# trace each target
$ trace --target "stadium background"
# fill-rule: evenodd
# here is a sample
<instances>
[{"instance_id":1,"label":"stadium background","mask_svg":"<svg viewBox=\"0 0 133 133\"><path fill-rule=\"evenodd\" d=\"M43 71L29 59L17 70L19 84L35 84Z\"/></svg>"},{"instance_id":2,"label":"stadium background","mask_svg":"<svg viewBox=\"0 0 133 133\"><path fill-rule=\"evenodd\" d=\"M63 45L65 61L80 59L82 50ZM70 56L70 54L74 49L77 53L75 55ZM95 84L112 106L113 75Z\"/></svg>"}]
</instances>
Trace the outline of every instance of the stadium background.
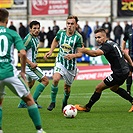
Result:
<instances>
[{"instance_id":1,"label":"stadium background","mask_svg":"<svg viewBox=\"0 0 133 133\"><path fill-rule=\"evenodd\" d=\"M45 31L47 32L48 26L53 26L53 20L56 20L60 28L61 29L65 27L65 21L67 16L71 14L76 15L77 15L79 19L79 23L78 23L82 29L87 19L89 21L89 25L93 27L95 25L95 21L97 21L98 20L100 25L105 21L105 17L109 17L110 21L112 25L112 29L115 26L117 21L121 21L121 26L124 27L124 21L126 20L130 22L131 22L133 14L133 0L81 0L83 1L77 0L5 0L1 0L0 3L0 7L5 8L7 8L10 14L10 16L9 21L13 21L18 30L19 24L21 22L26 26L31 20L36 19L42 24L40 25L45 27ZM79 75L75 78L78 79L85 79L83 80L90 79L98 79L105 78L103 77L111 72L108 68L108 63L104 57L105 56L97 57L93 58L83 54L83 58L77 59L78 61ZM39 48L39 50L37 58L38 66L42 68L44 72L48 77L52 77L55 58L57 55L58 49L55 49L54 53L53 53L52 57L50 57L48 61L44 61L43 57L44 53L48 51L50 49L46 48ZM17 51L15 51L15 64L19 69L20 65L18 61ZM94 34L92 34L91 37L92 45L94 42ZM112 38L113 37L113 33L111 33ZM91 69L94 69L91 71L87 71ZM91 66L97 66L92 68ZM106 64L107 68L104 66ZM99 69L99 71L96 70ZM47 41L46 44L47 46Z\"/></svg>"}]
</instances>

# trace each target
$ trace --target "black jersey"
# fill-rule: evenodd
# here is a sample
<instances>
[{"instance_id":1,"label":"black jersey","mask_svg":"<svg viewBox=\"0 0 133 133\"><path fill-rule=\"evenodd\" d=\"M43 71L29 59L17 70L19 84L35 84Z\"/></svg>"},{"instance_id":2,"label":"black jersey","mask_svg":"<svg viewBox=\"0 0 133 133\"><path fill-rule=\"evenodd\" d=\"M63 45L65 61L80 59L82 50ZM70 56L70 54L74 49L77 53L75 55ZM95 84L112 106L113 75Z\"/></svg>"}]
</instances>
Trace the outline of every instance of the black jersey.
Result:
<instances>
[{"instance_id":1,"label":"black jersey","mask_svg":"<svg viewBox=\"0 0 133 133\"><path fill-rule=\"evenodd\" d=\"M113 41L109 40L107 40L100 48L104 53L104 55L110 64L111 66L111 70L112 70L114 74L118 75L122 74L121 75L127 74L129 71L129 67L127 63L124 58L124 56L122 52L118 46L118 44Z\"/></svg>"},{"instance_id":2,"label":"black jersey","mask_svg":"<svg viewBox=\"0 0 133 133\"><path fill-rule=\"evenodd\" d=\"M128 41L129 56L132 58L133 61L133 29L130 27L126 33L125 32L123 40L127 42Z\"/></svg>"}]
</instances>

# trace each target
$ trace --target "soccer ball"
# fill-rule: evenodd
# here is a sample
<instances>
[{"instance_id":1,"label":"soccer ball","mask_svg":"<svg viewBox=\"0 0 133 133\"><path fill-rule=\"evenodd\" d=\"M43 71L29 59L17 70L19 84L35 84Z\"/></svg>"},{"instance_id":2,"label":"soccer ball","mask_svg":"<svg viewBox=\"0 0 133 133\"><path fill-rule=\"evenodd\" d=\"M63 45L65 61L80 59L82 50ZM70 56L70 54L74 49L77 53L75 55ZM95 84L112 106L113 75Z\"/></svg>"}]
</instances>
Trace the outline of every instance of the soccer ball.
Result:
<instances>
[{"instance_id":1,"label":"soccer ball","mask_svg":"<svg viewBox=\"0 0 133 133\"><path fill-rule=\"evenodd\" d=\"M74 105L68 104L70 105L66 105L63 110L63 113L65 117L70 118L74 118L77 114L77 110Z\"/></svg>"}]
</instances>

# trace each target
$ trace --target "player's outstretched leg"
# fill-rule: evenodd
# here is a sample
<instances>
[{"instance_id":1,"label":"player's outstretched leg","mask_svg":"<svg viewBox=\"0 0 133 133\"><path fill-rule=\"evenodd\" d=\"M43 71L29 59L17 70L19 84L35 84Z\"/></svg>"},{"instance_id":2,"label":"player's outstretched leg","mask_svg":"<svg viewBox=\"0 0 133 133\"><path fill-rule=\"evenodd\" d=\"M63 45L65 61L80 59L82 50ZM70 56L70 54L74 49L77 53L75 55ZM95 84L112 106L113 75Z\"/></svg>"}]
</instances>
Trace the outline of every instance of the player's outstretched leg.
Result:
<instances>
[{"instance_id":1,"label":"player's outstretched leg","mask_svg":"<svg viewBox=\"0 0 133 133\"><path fill-rule=\"evenodd\" d=\"M41 84L37 84L39 85L37 86L33 95L33 98L39 109L43 108L42 107L42 106L38 104L37 100L38 98L41 94L45 88L46 86L44 84L40 83Z\"/></svg>"},{"instance_id":2,"label":"player's outstretched leg","mask_svg":"<svg viewBox=\"0 0 133 133\"><path fill-rule=\"evenodd\" d=\"M76 104L75 107L78 111L82 111L89 112L90 111L90 107L89 109L86 105L84 106L82 106L78 104Z\"/></svg>"},{"instance_id":3,"label":"player's outstretched leg","mask_svg":"<svg viewBox=\"0 0 133 133\"><path fill-rule=\"evenodd\" d=\"M22 98L25 102L27 104L27 108L29 115L32 120L32 122L33 122L35 127L37 131L37 133L45 133L42 128L41 118L40 113L37 106L34 101L34 99L33 99L31 94L27 95L27 96Z\"/></svg>"},{"instance_id":4,"label":"player's outstretched leg","mask_svg":"<svg viewBox=\"0 0 133 133\"><path fill-rule=\"evenodd\" d=\"M131 90L132 80L132 76L128 76L127 80L126 81L127 93L131 95Z\"/></svg>"},{"instance_id":5,"label":"player's outstretched leg","mask_svg":"<svg viewBox=\"0 0 133 133\"><path fill-rule=\"evenodd\" d=\"M43 107L39 105L37 101L37 100L46 87L49 83L49 79L45 76L41 79L41 83L37 85L39 86L36 87L36 89L33 95L33 98L39 109L40 109Z\"/></svg>"},{"instance_id":6,"label":"player's outstretched leg","mask_svg":"<svg viewBox=\"0 0 133 133\"><path fill-rule=\"evenodd\" d=\"M65 92L64 91L64 96L62 106L62 112L64 108L67 104L67 101L70 95L70 91L69 93Z\"/></svg>"},{"instance_id":7,"label":"player's outstretched leg","mask_svg":"<svg viewBox=\"0 0 133 133\"><path fill-rule=\"evenodd\" d=\"M51 100L52 100L50 104L47 109L50 111L52 111L55 107L56 100L56 96L58 91L58 86L51 85Z\"/></svg>"},{"instance_id":8,"label":"player's outstretched leg","mask_svg":"<svg viewBox=\"0 0 133 133\"><path fill-rule=\"evenodd\" d=\"M76 106L75 104L76 109L80 111L83 111L88 112L92 109L91 108L95 103L96 102L100 99L101 93L99 93L95 91L93 95L91 97L89 101L85 106L81 106L77 104Z\"/></svg>"},{"instance_id":9,"label":"player's outstretched leg","mask_svg":"<svg viewBox=\"0 0 133 133\"><path fill-rule=\"evenodd\" d=\"M133 112L133 97L126 92L128 91L126 91L122 88L118 88L118 90L117 91L113 91L122 97L123 98L129 101L132 105L131 110L130 108L129 112Z\"/></svg>"}]
</instances>

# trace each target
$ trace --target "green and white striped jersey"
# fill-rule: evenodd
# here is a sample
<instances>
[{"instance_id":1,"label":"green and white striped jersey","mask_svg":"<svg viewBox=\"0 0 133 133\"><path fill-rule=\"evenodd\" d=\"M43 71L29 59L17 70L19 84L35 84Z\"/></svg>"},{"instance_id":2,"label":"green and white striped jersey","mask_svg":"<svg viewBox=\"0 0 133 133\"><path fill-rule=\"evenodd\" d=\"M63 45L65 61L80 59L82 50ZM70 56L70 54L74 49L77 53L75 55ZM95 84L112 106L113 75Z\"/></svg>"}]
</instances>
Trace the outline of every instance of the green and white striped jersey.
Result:
<instances>
[{"instance_id":1,"label":"green and white striped jersey","mask_svg":"<svg viewBox=\"0 0 133 133\"><path fill-rule=\"evenodd\" d=\"M81 48L83 44L83 40L81 35L76 31L75 32L72 36L67 36L66 34L66 30L59 30L56 36L57 37L55 37L59 44L59 52L57 57L56 58L56 62L60 62L66 69L70 70L74 70L76 66L76 62L77 63L75 58L71 60L64 59L64 56L68 54L74 54L76 53L76 49L79 47Z\"/></svg>"},{"instance_id":2,"label":"green and white striped jersey","mask_svg":"<svg viewBox=\"0 0 133 133\"><path fill-rule=\"evenodd\" d=\"M27 58L31 61L35 63L36 61L37 51L37 47L39 43L39 39L38 38L33 36L29 33L24 39L23 42L24 42L24 46L26 47L27 54Z\"/></svg>"},{"instance_id":3,"label":"green and white striped jersey","mask_svg":"<svg viewBox=\"0 0 133 133\"><path fill-rule=\"evenodd\" d=\"M14 48L15 48L19 51L26 48L24 47L23 42L21 38L16 31L14 31L3 26L0 26L0 80L2 80L6 78L14 76L17 72L17 69L15 68L14 61Z\"/></svg>"}]
</instances>

